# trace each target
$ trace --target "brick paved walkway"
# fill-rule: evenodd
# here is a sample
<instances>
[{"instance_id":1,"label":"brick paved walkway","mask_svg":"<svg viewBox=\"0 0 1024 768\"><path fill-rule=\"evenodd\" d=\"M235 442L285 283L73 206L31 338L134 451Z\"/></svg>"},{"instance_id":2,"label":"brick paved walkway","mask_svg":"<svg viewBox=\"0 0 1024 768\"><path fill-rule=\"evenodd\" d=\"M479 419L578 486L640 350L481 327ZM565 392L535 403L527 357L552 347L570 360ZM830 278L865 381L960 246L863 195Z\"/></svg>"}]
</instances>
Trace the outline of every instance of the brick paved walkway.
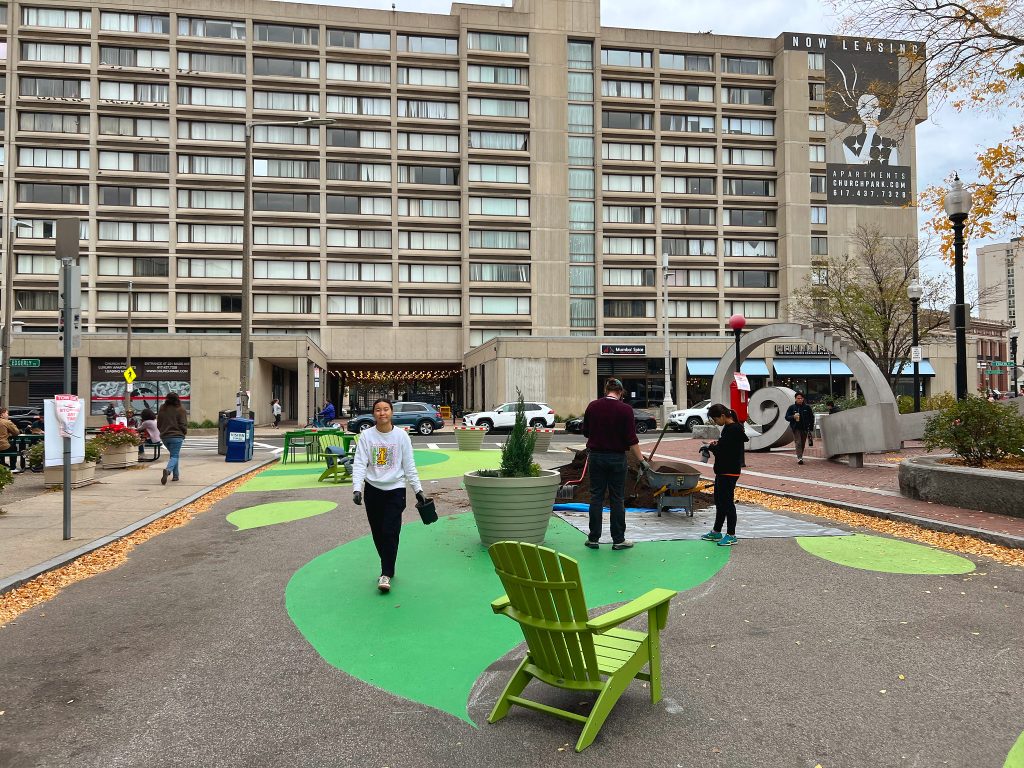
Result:
<instances>
[{"instance_id":1,"label":"brick paved walkway","mask_svg":"<svg viewBox=\"0 0 1024 768\"><path fill-rule=\"evenodd\" d=\"M911 442L900 452L866 455L864 469L851 468L845 463L823 459L819 445L806 449L804 465L797 465L793 447L766 453L749 453L739 486L826 502L872 514L917 522L929 528L972 534L1003 544L1024 548L1024 519L905 498L899 494L898 475L899 459L926 453L920 443ZM678 458L700 466L707 478L714 477L709 465L703 465L697 452L700 442L687 438L665 439L658 450L658 457Z\"/></svg>"}]
</instances>

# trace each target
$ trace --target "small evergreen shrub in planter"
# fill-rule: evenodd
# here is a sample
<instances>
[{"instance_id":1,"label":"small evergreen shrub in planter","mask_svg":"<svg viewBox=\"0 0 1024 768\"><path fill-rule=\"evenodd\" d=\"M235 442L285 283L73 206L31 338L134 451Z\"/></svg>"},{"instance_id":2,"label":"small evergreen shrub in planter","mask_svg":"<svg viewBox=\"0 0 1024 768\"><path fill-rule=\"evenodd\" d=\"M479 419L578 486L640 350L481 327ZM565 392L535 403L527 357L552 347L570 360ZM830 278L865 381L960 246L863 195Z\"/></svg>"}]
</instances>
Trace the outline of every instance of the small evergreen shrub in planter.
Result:
<instances>
[{"instance_id":1,"label":"small evergreen shrub in planter","mask_svg":"<svg viewBox=\"0 0 1024 768\"><path fill-rule=\"evenodd\" d=\"M516 420L508 439L502 447L502 461L499 470L482 470L464 474L464 483L471 505L482 543L487 546L498 541L513 540L539 544L544 541L560 479L559 472L541 469L532 459L537 435L527 429L523 394L517 390Z\"/></svg>"},{"instance_id":2,"label":"small evergreen shrub in planter","mask_svg":"<svg viewBox=\"0 0 1024 768\"><path fill-rule=\"evenodd\" d=\"M925 447L930 451L938 449L951 451L968 466L981 467L987 462L997 461L1007 456L1024 456L1024 418L1013 405L992 402L980 397L972 396L944 408L928 421L924 434Z\"/></svg>"},{"instance_id":3,"label":"small evergreen shrub in planter","mask_svg":"<svg viewBox=\"0 0 1024 768\"><path fill-rule=\"evenodd\" d=\"M14 481L14 476L10 469L6 466L0 464L0 492L8 485Z\"/></svg>"}]
</instances>

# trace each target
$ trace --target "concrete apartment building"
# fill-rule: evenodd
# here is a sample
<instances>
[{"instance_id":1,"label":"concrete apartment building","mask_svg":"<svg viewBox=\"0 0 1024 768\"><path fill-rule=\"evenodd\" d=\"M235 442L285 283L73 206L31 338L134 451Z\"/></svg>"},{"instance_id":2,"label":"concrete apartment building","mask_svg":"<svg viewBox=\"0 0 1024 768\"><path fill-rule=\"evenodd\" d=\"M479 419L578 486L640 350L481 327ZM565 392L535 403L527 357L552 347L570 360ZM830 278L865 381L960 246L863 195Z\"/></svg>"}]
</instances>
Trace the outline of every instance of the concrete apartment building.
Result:
<instances>
[{"instance_id":1,"label":"concrete apartment building","mask_svg":"<svg viewBox=\"0 0 1024 768\"><path fill-rule=\"evenodd\" d=\"M1007 323L1012 327L1019 327L1024 320L1024 298L1018 295L1015 289L1017 283L1024 283L1024 243L1019 237L1006 242L980 247L977 251L977 267L979 292L992 298L980 306L981 319Z\"/></svg>"},{"instance_id":2,"label":"concrete apartment building","mask_svg":"<svg viewBox=\"0 0 1024 768\"><path fill-rule=\"evenodd\" d=\"M197 421L233 403L238 385L240 309L244 300L253 306L252 398L258 421L268 420L271 397L282 398L287 417L302 419L327 398L346 408L382 393L480 408L511 397L516 386L560 412L579 412L607 373L622 376L640 404L663 397L662 320L667 305L675 403L699 398L728 339L727 317L742 312L751 327L787 318L787 296L820 275L820 258L844 251L856 227L871 224L899 237L916 234L915 211L902 205L916 193L914 124L886 120L895 105L864 83L900 85L912 43L789 33L767 38L601 27L599 0L516 0L511 7L454 4L448 16L254 0L217 6L185 0L154 2L67 2L9 3L3 19L7 32L4 201L14 326L11 403L34 402L59 390L57 263L52 259L55 216L80 216L84 311L75 378L93 416L121 394L129 303L139 381L153 399L170 389L183 392ZM824 391L821 351L780 346L749 362L752 377ZM252 296L240 295L246 130L253 130ZM846 392L850 376L828 358L830 386ZM305 118L332 119L330 127L297 126Z\"/></svg>"}]
</instances>

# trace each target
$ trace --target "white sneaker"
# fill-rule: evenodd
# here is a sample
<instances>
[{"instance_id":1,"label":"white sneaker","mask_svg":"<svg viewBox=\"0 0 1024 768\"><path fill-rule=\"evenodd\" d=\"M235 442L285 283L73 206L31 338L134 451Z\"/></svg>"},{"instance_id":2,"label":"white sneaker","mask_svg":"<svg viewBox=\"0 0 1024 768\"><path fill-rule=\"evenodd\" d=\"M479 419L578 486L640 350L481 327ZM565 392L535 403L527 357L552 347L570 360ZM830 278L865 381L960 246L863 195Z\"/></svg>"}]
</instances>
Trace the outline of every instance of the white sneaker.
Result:
<instances>
[{"instance_id":1,"label":"white sneaker","mask_svg":"<svg viewBox=\"0 0 1024 768\"><path fill-rule=\"evenodd\" d=\"M381 593L389 593L391 586L391 578L387 576L381 575L378 581L378 588Z\"/></svg>"}]
</instances>

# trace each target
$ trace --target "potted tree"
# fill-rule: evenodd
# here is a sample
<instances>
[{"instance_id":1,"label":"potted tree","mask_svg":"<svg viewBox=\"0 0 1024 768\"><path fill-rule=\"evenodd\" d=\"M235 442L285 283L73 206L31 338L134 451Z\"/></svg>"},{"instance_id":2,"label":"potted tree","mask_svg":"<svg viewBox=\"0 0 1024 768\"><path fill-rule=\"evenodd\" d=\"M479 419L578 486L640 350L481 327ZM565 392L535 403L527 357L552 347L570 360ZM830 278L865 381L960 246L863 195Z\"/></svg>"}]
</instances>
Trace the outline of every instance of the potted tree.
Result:
<instances>
[{"instance_id":1,"label":"potted tree","mask_svg":"<svg viewBox=\"0 0 1024 768\"><path fill-rule=\"evenodd\" d=\"M142 443L142 439L135 429L119 424L112 424L101 428L93 441L100 451L101 456L100 463L103 469L118 469L136 465L138 461L138 446Z\"/></svg>"},{"instance_id":2,"label":"potted tree","mask_svg":"<svg viewBox=\"0 0 1024 768\"><path fill-rule=\"evenodd\" d=\"M8 485L12 483L14 479L14 475L7 466L0 464L0 493Z\"/></svg>"},{"instance_id":3,"label":"potted tree","mask_svg":"<svg viewBox=\"0 0 1024 768\"><path fill-rule=\"evenodd\" d=\"M89 484L94 481L95 467L100 458L100 450L93 440L85 441L84 462L71 465L71 487L74 488ZM40 442L33 446L26 454L26 460L30 469L35 472L44 471L44 485L49 488L63 486L63 466L45 467L45 451L44 444Z\"/></svg>"},{"instance_id":4,"label":"potted tree","mask_svg":"<svg viewBox=\"0 0 1024 768\"><path fill-rule=\"evenodd\" d=\"M464 475L464 483L482 543L487 546L498 541L512 540L538 544L544 541L560 479L559 473L552 470L543 470L533 460L536 435L529 432L526 424L524 398L518 390L515 424L507 440L502 447L502 459L500 469L469 472Z\"/></svg>"}]
</instances>

